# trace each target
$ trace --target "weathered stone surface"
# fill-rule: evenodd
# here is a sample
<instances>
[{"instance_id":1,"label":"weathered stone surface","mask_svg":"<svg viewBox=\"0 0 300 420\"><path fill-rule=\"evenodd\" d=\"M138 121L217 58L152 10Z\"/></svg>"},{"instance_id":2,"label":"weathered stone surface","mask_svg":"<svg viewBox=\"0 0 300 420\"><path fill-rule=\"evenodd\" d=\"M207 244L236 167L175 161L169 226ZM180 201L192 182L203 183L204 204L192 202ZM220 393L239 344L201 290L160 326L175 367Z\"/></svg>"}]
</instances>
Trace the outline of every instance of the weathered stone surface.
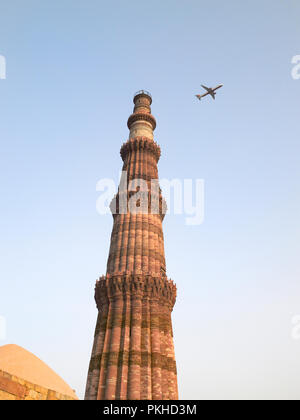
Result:
<instances>
[{"instance_id":1,"label":"weathered stone surface","mask_svg":"<svg viewBox=\"0 0 300 420\"><path fill-rule=\"evenodd\" d=\"M37 387L39 386L45 389L53 389L61 394L70 396L71 398L76 399L76 395L73 389L55 372L41 360L33 354L20 346L13 344L8 344L0 347L0 369L3 373L0 377L9 379L10 382L19 384L20 385L26 385L26 383L30 383Z\"/></svg>"},{"instance_id":2,"label":"weathered stone surface","mask_svg":"<svg viewBox=\"0 0 300 420\"><path fill-rule=\"evenodd\" d=\"M176 298L176 287L173 281L158 275L147 275L140 274L120 275L116 275L110 276L103 276L96 282L95 293L95 299L99 310L102 306L106 305L118 298L122 298L129 297L131 300L137 296L142 300L147 299L160 301L159 302L168 306L172 311ZM115 315L114 322L117 323L121 321L122 314L120 311L119 316ZM107 328L111 328L110 322L108 324ZM136 322L132 318L131 323Z\"/></svg>"},{"instance_id":3,"label":"weathered stone surface","mask_svg":"<svg viewBox=\"0 0 300 420\"><path fill-rule=\"evenodd\" d=\"M0 400L72 400L76 399L70 396L59 393L53 390L50 390L44 387L37 385L4 371L0 370Z\"/></svg>"}]
</instances>

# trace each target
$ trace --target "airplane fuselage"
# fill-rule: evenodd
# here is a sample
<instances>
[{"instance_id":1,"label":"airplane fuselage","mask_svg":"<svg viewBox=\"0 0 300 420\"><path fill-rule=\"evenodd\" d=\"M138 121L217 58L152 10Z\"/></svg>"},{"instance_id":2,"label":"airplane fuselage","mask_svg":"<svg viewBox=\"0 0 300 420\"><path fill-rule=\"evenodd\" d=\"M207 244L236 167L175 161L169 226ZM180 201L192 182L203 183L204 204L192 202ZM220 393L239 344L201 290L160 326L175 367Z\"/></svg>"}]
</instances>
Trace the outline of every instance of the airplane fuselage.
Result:
<instances>
[{"instance_id":1,"label":"airplane fuselage","mask_svg":"<svg viewBox=\"0 0 300 420\"><path fill-rule=\"evenodd\" d=\"M209 92L207 93L215 92L215 91L223 86L222 84L218 85L217 87L213 88L209 88Z\"/></svg>"},{"instance_id":2,"label":"airplane fuselage","mask_svg":"<svg viewBox=\"0 0 300 420\"><path fill-rule=\"evenodd\" d=\"M201 95L196 95L196 96L199 100L204 97L208 95L211 95L214 100L215 98L216 90L222 87L223 85L224 84L220 84L213 88L209 88L203 85L201 85L206 91L207 92Z\"/></svg>"}]
</instances>

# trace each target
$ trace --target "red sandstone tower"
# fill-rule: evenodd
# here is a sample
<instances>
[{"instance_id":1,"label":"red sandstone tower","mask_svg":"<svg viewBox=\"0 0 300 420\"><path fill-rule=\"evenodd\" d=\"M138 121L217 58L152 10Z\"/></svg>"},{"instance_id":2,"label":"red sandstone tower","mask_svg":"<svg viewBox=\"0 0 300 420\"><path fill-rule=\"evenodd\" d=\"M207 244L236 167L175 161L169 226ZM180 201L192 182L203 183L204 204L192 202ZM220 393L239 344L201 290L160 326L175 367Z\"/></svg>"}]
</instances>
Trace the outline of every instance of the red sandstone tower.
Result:
<instances>
[{"instance_id":1,"label":"red sandstone tower","mask_svg":"<svg viewBox=\"0 0 300 420\"><path fill-rule=\"evenodd\" d=\"M171 314L176 298L176 285L166 277L166 272L162 223L165 207L158 184L158 174L157 165L160 155L160 149L153 139L153 131L157 125L155 119L151 114L150 106L152 102L150 94L141 90L134 97L134 113L128 118L129 139L121 148L121 156L124 163L122 171L128 171L125 180L125 190L120 184L118 193L111 205L114 220L106 275L101 277L96 283L95 298L99 313L96 325L94 340L86 387L85 400L106 399L137 400L144 399L178 399L176 364L174 351ZM128 204L139 193L140 197L136 202L136 210ZM151 192L152 180L156 180L157 189ZM139 185L139 180L143 180L145 185Z\"/></svg>"}]
</instances>

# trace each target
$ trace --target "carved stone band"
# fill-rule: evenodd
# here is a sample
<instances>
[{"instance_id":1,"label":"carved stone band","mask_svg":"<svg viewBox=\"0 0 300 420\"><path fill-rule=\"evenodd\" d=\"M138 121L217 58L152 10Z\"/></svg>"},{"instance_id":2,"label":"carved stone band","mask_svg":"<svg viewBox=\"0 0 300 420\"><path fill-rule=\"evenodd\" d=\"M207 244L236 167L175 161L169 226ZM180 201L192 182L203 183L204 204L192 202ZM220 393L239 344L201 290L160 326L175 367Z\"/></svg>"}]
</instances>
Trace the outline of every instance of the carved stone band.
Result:
<instances>
[{"instance_id":1,"label":"carved stone band","mask_svg":"<svg viewBox=\"0 0 300 420\"><path fill-rule=\"evenodd\" d=\"M95 291L95 298L99 311L103 305L105 305L119 298L144 299L156 300L163 304L168 306L172 310L176 300L176 294L177 290L174 282L166 277L143 274L119 274L121 275L103 276L96 282Z\"/></svg>"}]
</instances>

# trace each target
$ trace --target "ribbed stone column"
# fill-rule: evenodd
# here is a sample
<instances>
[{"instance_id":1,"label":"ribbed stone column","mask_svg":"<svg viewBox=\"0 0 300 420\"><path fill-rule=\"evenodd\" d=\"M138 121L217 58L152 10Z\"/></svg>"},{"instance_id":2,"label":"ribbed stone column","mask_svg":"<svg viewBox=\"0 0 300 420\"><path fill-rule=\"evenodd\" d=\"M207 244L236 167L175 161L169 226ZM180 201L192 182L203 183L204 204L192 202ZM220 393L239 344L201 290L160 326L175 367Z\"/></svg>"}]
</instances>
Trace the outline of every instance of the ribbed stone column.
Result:
<instances>
[{"instance_id":1,"label":"ribbed stone column","mask_svg":"<svg viewBox=\"0 0 300 420\"><path fill-rule=\"evenodd\" d=\"M134 97L134 113L128 118L129 139L120 149L125 177L121 179L119 190L111 204L113 223L106 275L101 277L96 283L95 298L99 311L87 381L85 399L155 399L178 399L176 366L173 341L171 314L176 298L176 285L166 277L166 271L162 223L164 216L165 205L159 188L151 194L151 180L158 180L157 163L160 157L160 149L153 139L153 134L156 124L150 108L152 100L150 94L140 91ZM151 205L158 201L158 211L153 214ZM123 202L131 204L123 209Z\"/></svg>"},{"instance_id":2,"label":"ribbed stone column","mask_svg":"<svg viewBox=\"0 0 300 420\"><path fill-rule=\"evenodd\" d=\"M131 323L130 332L131 330L130 339L129 368L128 377L128 400L139 400L141 393L141 336L142 328L141 330L142 318L142 307L141 296L137 295L132 297L131 308Z\"/></svg>"},{"instance_id":3,"label":"ribbed stone column","mask_svg":"<svg viewBox=\"0 0 300 420\"><path fill-rule=\"evenodd\" d=\"M105 392L105 399L111 400L116 398L117 385L118 369L118 363L120 348L121 334L122 330L123 306L124 303L122 295L118 295L116 299L111 302L112 311L113 315L111 329L110 343L109 348L108 359L107 363L108 365L107 370Z\"/></svg>"},{"instance_id":4,"label":"ribbed stone column","mask_svg":"<svg viewBox=\"0 0 300 420\"><path fill-rule=\"evenodd\" d=\"M151 360L152 382L152 400L162 400L162 389L161 366L161 357L160 348L161 344L160 340L159 319L159 306L156 300L151 302L150 311L151 340Z\"/></svg>"},{"instance_id":5,"label":"ribbed stone column","mask_svg":"<svg viewBox=\"0 0 300 420\"><path fill-rule=\"evenodd\" d=\"M130 336L130 330L131 308L131 300L129 295L124 296L124 306L122 324L122 333L120 345L120 349L118 369L118 373L117 394L116 399L125 400L127 399L128 377L128 360L130 344L131 337Z\"/></svg>"},{"instance_id":6,"label":"ribbed stone column","mask_svg":"<svg viewBox=\"0 0 300 420\"><path fill-rule=\"evenodd\" d=\"M151 366L151 339L150 316L150 308L149 301L148 297L143 299L142 306L142 322L141 329L142 327L141 336L141 394L140 398L143 400L147 400L151 399L152 395L152 389Z\"/></svg>"}]
</instances>

